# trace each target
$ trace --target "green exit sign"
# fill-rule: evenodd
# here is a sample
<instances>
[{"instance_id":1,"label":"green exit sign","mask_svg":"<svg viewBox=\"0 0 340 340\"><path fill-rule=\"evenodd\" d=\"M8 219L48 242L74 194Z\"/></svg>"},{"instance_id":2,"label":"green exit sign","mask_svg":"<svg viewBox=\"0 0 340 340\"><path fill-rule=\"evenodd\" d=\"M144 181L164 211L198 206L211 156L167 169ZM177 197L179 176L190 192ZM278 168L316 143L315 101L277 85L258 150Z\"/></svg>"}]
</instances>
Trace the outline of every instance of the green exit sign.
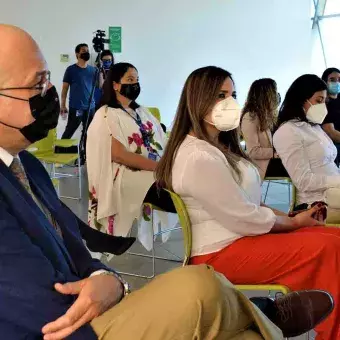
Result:
<instances>
[{"instance_id":1,"label":"green exit sign","mask_svg":"<svg viewBox=\"0 0 340 340\"><path fill-rule=\"evenodd\" d=\"M122 27L109 27L109 35L110 43L109 45L111 52L116 53L121 53L122 51Z\"/></svg>"}]
</instances>

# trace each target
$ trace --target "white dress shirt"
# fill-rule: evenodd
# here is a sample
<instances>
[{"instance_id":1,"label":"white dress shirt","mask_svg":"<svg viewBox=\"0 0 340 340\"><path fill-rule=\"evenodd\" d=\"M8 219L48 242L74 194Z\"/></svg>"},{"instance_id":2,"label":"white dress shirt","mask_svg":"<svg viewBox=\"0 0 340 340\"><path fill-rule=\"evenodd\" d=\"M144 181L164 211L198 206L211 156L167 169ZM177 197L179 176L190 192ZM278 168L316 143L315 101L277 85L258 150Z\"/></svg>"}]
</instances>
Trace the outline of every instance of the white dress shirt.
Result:
<instances>
[{"instance_id":1,"label":"white dress shirt","mask_svg":"<svg viewBox=\"0 0 340 340\"><path fill-rule=\"evenodd\" d=\"M4 162L4 164L8 167L10 167L11 163L12 163L14 158L11 154L1 147L0 148L0 160Z\"/></svg>"},{"instance_id":2,"label":"white dress shirt","mask_svg":"<svg viewBox=\"0 0 340 340\"><path fill-rule=\"evenodd\" d=\"M316 201L325 201L325 191L330 188L340 188L340 173L334 162L337 154L337 150L332 141L318 124L313 126L306 122L296 121L290 121L280 126L274 135L273 140L274 146L293 182L297 189L297 204L307 203L310 204Z\"/></svg>"},{"instance_id":3,"label":"white dress shirt","mask_svg":"<svg viewBox=\"0 0 340 340\"><path fill-rule=\"evenodd\" d=\"M251 236L265 234L271 230L277 218L271 209L260 206L261 200L261 181L257 168L245 161L240 161L239 166L243 176L243 181L239 184L235 179L229 164L222 152L207 142L188 135L179 148L175 158L172 173L172 182L174 191L181 196L187 208L192 226L193 239L192 256L201 255L216 252L245 236Z\"/></svg>"}]
</instances>

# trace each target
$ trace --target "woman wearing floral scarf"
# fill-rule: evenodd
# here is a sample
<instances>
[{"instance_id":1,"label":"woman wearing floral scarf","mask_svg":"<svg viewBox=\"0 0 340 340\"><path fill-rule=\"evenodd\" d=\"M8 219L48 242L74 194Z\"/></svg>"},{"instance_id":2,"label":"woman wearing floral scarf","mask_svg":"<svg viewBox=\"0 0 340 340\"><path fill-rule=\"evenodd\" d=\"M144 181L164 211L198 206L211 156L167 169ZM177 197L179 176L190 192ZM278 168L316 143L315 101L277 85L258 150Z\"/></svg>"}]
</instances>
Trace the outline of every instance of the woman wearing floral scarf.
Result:
<instances>
[{"instance_id":1,"label":"woman wearing floral scarf","mask_svg":"<svg viewBox=\"0 0 340 340\"><path fill-rule=\"evenodd\" d=\"M87 165L90 195L89 222L92 227L115 236L126 236L129 232L134 221L142 216L146 220L150 220L148 209L141 211L144 199L148 195L148 200L156 197L158 203L156 186L154 184L154 171L165 147L166 137L159 123L146 108L141 107L135 102L140 92L140 88L137 69L132 65L127 63L118 63L113 66L108 75L103 88L103 105L97 112L88 130L87 143Z\"/></svg>"}]
</instances>

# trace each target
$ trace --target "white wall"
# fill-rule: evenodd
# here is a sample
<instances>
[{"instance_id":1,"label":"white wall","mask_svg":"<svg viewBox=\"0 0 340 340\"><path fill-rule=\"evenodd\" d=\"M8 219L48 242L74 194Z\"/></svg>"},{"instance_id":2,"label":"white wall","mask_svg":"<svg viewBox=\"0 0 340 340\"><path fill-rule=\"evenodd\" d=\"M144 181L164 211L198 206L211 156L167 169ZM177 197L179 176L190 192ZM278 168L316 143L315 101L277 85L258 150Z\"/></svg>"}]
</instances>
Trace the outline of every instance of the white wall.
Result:
<instances>
[{"instance_id":1,"label":"white wall","mask_svg":"<svg viewBox=\"0 0 340 340\"><path fill-rule=\"evenodd\" d=\"M63 74L67 64L60 62L60 53L68 53L73 56L75 44L82 42L92 43L92 32L98 29L108 30L108 26L123 26L123 53L116 56L118 61L129 61L139 69L142 92L139 102L148 106L158 106L161 110L163 120L166 124L170 124L174 115L182 87L186 78L194 69L211 64L220 66L232 72L236 82L241 103L252 81L260 77L273 77L278 83L282 94L296 77L310 70L311 37L310 20L310 0L133 0L98 0L89 4L83 0L1 0L0 22L18 25L31 33L41 46L50 67L53 82L60 89Z\"/></svg>"}]
</instances>

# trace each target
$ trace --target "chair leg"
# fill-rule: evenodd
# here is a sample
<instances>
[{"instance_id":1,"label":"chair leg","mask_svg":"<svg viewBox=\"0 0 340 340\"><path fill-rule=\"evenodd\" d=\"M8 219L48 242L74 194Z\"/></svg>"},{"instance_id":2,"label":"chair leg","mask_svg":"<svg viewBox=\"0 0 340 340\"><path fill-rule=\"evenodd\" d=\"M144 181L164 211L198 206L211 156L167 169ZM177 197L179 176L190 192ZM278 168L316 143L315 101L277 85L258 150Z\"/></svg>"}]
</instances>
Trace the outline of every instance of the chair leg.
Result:
<instances>
[{"instance_id":1,"label":"chair leg","mask_svg":"<svg viewBox=\"0 0 340 340\"><path fill-rule=\"evenodd\" d=\"M79 193L79 200L83 199L82 198L82 169L80 159L80 155L78 150L78 177Z\"/></svg>"},{"instance_id":2,"label":"chair leg","mask_svg":"<svg viewBox=\"0 0 340 340\"><path fill-rule=\"evenodd\" d=\"M154 278L155 276L156 259L155 254L155 241L153 237L152 252L152 274L151 278Z\"/></svg>"},{"instance_id":3,"label":"chair leg","mask_svg":"<svg viewBox=\"0 0 340 340\"><path fill-rule=\"evenodd\" d=\"M151 219L152 237L152 278L156 277L155 276L155 240L156 236L154 234L154 209L152 209L151 212Z\"/></svg>"},{"instance_id":4,"label":"chair leg","mask_svg":"<svg viewBox=\"0 0 340 340\"><path fill-rule=\"evenodd\" d=\"M59 198L60 196L60 186L58 181L58 185L56 189L56 191Z\"/></svg>"},{"instance_id":5,"label":"chair leg","mask_svg":"<svg viewBox=\"0 0 340 340\"><path fill-rule=\"evenodd\" d=\"M75 200L81 200L82 198L82 168L80 160L80 155L78 150L78 152L78 189L78 195L77 197L65 196L60 196L61 198ZM61 177L74 177L76 176L70 175L64 175Z\"/></svg>"},{"instance_id":6,"label":"chair leg","mask_svg":"<svg viewBox=\"0 0 340 340\"><path fill-rule=\"evenodd\" d=\"M55 163L53 163L52 166L52 178L55 178L56 176Z\"/></svg>"},{"instance_id":7,"label":"chair leg","mask_svg":"<svg viewBox=\"0 0 340 340\"><path fill-rule=\"evenodd\" d=\"M266 190L265 196L263 202L264 204L266 201L267 195L269 190L270 182L269 180L268 183Z\"/></svg>"},{"instance_id":8,"label":"chair leg","mask_svg":"<svg viewBox=\"0 0 340 340\"><path fill-rule=\"evenodd\" d=\"M118 273L123 275L141 278L146 279L151 279L155 277L156 273L156 259L171 262L182 263L183 261L182 259L178 258L178 260L155 255L155 240L158 235L162 235L162 234L181 229L182 228L173 228L166 230L162 232L158 232L154 234L153 226L154 220L154 213L152 209L151 219L152 227L152 233L153 237L152 242L151 255L147 254L137 253L128 251L126 254L135 256L140 257L148 258L151 259L152 263L152 273L150 276L125 272L122 272L118 271ZM132 227L128 235L129 236L131 236L132 231ZM178 257L172 254L170 254L173 256Z\"/></svg>"}]
</instances>

